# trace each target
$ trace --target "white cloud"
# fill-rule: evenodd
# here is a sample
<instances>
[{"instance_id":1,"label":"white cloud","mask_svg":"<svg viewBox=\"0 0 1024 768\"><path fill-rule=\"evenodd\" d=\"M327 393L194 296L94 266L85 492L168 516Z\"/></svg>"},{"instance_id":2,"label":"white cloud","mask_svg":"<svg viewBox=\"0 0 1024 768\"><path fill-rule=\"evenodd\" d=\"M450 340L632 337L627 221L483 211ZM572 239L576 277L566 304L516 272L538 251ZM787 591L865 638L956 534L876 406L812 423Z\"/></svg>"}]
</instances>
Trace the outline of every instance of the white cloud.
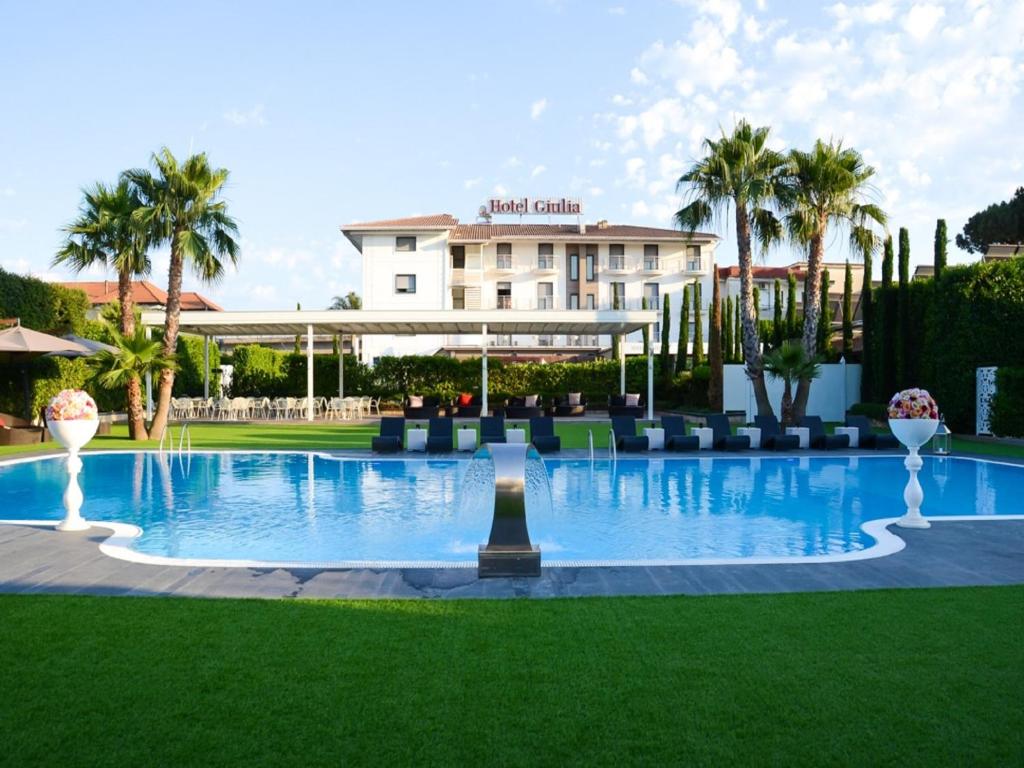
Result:
<instances>
[{"instance_id":1,"label":"white cloud","mask_svg":"<svg viewBox=\"0 0 1024 768\"><path fill-rule=\"evenodd\" d=\"M898 168L899 175L910 185L916 187L928 186L931 182L931 177L926 173L921 171L914 162L909 160L899 161Z\"/></svg>"},{"instance_id":2,"label":"white cloud","mask_svg":"<svg viewBox=\"0 0 1024 768\"><path fill-rule=\"evenodd\" d=\"M14 197L16 193L15 189L11 186L8 186L0 188L0 197Z\"/></svg>"},{"instance_id":3,"label":"white cloud","mask_svg":"<svg viewBox=\"0 0 1024 768\"><path fill-rule=\"evenodd\" d=\"M631 215L635 218L642 218L647 217L650 213L650 209L647 203L644 200L634 201L631 207Z\"/></svg>"},{"instance_id":4,"label":"white cloud","mask_svg":"<svg viewBox=\"0 0 1024 768\"><path fill-rule=\"evenodd\" d=\"M530 113L531 120L538 120L547 107L548 106L548 102L546 98L541 98L531 104Z\"/></svg>"},{"instance_id":5,"label":"white cloud","mask_svg":"<svg viewBox=\"0 0 1024 768\"><path fill-rule=\"evenodd\" d=\"M697 86L705 86L715 91L741 80L743 75L742 63L739 54L728 42L727 38L717 26L707 22L697 21L685 41L680 40L668 45L658 40L641 55L641 63L647 73L654 73L674 83L676 90L683 95L688 95Z\"/></svg>"},{"instance_id":6,"label":"white cloud","mask_svg":"<svg viewBox=\"0 0 1024 768\"><path fill-rule=\"evenodd\" d=\"M593 197L597 197L603 195L604 191L601 187L597 186L591 186L587 191L589 196Z\"/></svg>"},{"instance_id":7,"label":"white cloud","mask_svg":"<svg viewBox=\"0 0 1024 768\"><path fill-rule=\"evenodd\" d=\"M546 171L546 167L541 164L534 166L531 172L531 178L534 178L540 175Z\"/></svg>"},{"instance_id":8,"label":"white cloud","mask_svg":"<svg viewBox=\"0 0 1024 768\"><path fill-rule=\"evenodd\" d=\"M247 110L242 110L235 108L230 109L223 114L223 119L229 123L237 126L248 125L257 125L261 126L267 123L264 113L264 105L258 104Z\"/></svg>"},{"instance_id":9,"label":"white cloud","mask_svg":"<svg viewBox=\"0 0 1024 768\"><path fill-rule=\"evenodd\" d=\"M627 160L625 164L626 182L634 186L641 187L646 184L646 161L642 158L638 157L634 157Z\"/></svg>"},{"instance_id":10,"label":"white cloud","mask_svg":"<svg viewBox=\"0 0 1024 768\"><path fill-rule=\"evenodd\" d=\"M503 185L499 183L494 186L492 190L492 193L499 196L504 196L508 194L508 189Z\"/></svg>"},{"instance_id":11,"label":"white cloud","mask_svg":"<svg viewBox=\"0 0 1024 768\"><path fill-rule=\"evenodd\" d=\"M621 94L614 94L611 100L614 105L619 106L627 106L633 103L632 99L626 97Z\"/></svg>"},{"instance_id":12,"label":"white cloud","mask_svg":"<svg viewBox=\"0 0 1024 768\"><path fill-rule=\"evenodd\" d=\"M613 6L608 8L608 14L616 16L622 16L626 14L626 9L622 6Z\"/></svg>"},{"instance_id":13,"label":"white cloud","mask_svg":"<svg viewBox=\"0 0 1024 768\"><path fill-rule=\"evenodd\" d=\"M945 15L945 9L940 6L931 4L914 4L904 17L903 22L903 27L912 38L919 42L926 40L930 35L935 26Z\"/></svg>"},{"instance_id":14,"label":"white cloud","mask_svg":"<svg viewBox=\"0 0 1024 768\"><path fill-rule=\"evenodd\" d=\"M24 229L28 224L28 220L24 218L11 218L0 218L0 232L14 232Z\"/></svg>"},{"instance_id":15,"label":"white cloud","mask_svg":"<svg viewBox=\"0 0 1024 768\"><path fill-rule=\"evenodd\" d=\"M477 177L475 178L467 179L463 181L464 189L468 190L477 187L482 181L482 177Z\"/></svg>"},{"instance_id":16,"label":"white cloud","mask_svg":"<svg viewBox=\"0 0 1024 768\"><path fill-rule=\"evenodd\" d=\"M843 31L856 24L874 25L889 21L895 16L895 6L889 2L877 2L869 4L847 5L841 2L826 8L827 12L836 18L836 27L837 31Z\"/></svg>"},{"instance_id":17,"label":"white cloud","mask_svg":"<svg viewBox=\"0 0 1024 768\"><path fill-rule=\"evenodd\" d=\"M711 18L718 23L726 36L730 35L736 31L742 9L739 0L677 0L681 5L694 7L702 16Z\"/></svg>"},{"instance_id":18,"label":"white cloud","mask_svg":"<svg viewBox=\"0 0 1024 768\"><path fill-rule=\"evenodd\" d=\"M522 165L522 161L516 156L511 156L503 163L504 167L511 168L517 167Z\"/></svg>"},{"instance_id":19,"label":"white cloud","mask_svg":"<svg viewBox=\"0 0 1024 768\"><path fill-rule=\"evenodd\" d=\"M649 80L647 76L641 69L634 67L630 72L630 78L633 83L639 85L645 85L649 83Z\"/></svg>"}]
</instances>

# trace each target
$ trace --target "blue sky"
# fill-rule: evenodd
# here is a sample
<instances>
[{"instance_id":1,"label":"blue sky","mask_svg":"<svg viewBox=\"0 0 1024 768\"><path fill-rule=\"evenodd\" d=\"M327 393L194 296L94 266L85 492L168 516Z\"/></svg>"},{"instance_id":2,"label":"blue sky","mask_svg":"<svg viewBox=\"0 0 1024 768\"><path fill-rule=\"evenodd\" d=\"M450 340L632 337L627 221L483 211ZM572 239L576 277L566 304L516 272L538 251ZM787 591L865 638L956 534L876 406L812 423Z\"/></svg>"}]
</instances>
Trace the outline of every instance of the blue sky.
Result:
<instances>
[{"instance_id":1,"label":"blue sky","mask_svg":"<svg viewBox=\"0 0 1024 768\"><path fill-rule=\"evenodd\" d=\"M359 284L359 259L337 228L350 221L446 211L469 221L492 194L584 197L589 219L666 226L679 203L673 182L700 151L700 140L742 116L772 127L778 147L807 147L817 137L841 136L877 167L876 199L890 214L892 227L910 227L913 263L930 261L935 218L946 217L954 234L973 211L1009 196L1024 180L1024 98L1024 2L843 3L723 0L616 2L522 0L516 3L92 3L0 2L0 267L56 278L50 259L60 239L59 228L75 215L82 186L143 164L163 144L179 155L198 149L232 172L226 199L242 230L242 256L238 272L214 287L197 287L230 309L318 307ZM718 263L735 263L735 238L725 229ZM788 263L799 255L784 247L768 255L767 263ZM166 283L166 254L156 254L153 280ZM829 257L844 259L844 242L835 241ZM953 247L952 261L968 259Z\"/></svg>"}]
</instances>

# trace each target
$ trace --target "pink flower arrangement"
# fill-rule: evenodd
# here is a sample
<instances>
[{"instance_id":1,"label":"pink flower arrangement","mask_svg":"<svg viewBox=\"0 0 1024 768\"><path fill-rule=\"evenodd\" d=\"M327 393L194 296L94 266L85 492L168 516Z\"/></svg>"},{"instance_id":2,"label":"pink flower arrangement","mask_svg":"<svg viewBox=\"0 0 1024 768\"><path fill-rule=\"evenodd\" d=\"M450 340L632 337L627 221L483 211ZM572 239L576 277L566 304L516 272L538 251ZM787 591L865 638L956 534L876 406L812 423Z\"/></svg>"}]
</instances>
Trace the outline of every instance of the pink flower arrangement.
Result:
<instances>
[{"instance_id":1,"label":"pink flower arrangement","mask_svg":"<svg viewBox=\"0 0 1024 768\"><path fill-rule=\"evenodd\" d=\"M917 388L910 388L897 393L893 396L888 405L888 419L939 419L937 403L926 390Z\"/></svg>"},{"instance_id":2,"label":"pink flower arrangement","mask_svg":"<svg viewBox=\"0 0 1024 768\"><path fill-rule=\"evenodd\" d=\"M98 420L98 410L95 402L89 394L82 390L66 389L56 395L50 402L46 410L46 418L51 421Z\"/></svg>"}]
</instances>

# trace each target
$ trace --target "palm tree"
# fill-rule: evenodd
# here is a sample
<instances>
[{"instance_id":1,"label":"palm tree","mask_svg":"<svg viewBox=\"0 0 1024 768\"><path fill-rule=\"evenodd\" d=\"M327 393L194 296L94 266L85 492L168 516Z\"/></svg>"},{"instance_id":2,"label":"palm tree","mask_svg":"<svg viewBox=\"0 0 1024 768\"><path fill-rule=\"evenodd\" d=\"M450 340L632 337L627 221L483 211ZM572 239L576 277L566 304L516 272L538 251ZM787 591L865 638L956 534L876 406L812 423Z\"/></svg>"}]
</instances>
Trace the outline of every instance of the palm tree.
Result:
<instances>
[{"instance_id":1,"label":"palm tree","mask_svg":"<svg viewBox=\"0 0 1024 768\"><path fill-rule=\"evenodd\" d=\"M684 229L693 232L700 226L712 224L726 214L730 205L734 208L741 286L742 344L747 376L752 380L759 415L772 414L764 378L758 331L758 312L753 299L752 240L756 238L763 251L782 237L781 224L773 211L786 207L788 186L785 182L788 165L785 156L767 147L770 127L753 128L745 119L735 125L731 135L722 134L719 140L704 139L705 156L697 162L678 180L677 189L687 188L689 203L675 214L675 221Z\"/></svg>"},{"instance_id":2,"label":"palm tree","mask_svg":"<svg viewBox=\"0 0 1024 768\"><path fill-rule=\"evenodd\" d=\"M349 291L345 296L334 296L328 310L358 310L362 309L362 304L360 296L355 291Z\"/></svg>"},{"instance_id":3,"label":"palm tree","mask_svg":"<svg viewBox=\"0 0 1024 768\"><path fill-rule=\"evenodd\" d=\"M127 336L110 327L108 332L117 351L101 350L88 359L88 364L93 371L95 381L102 387L108 389L116 389L134 383L137 389L147 373L161 373L167 370L176 370L175 355L164 355L160 341L147 338L145 329L140 326L134 330L132 335Z\"/></svg>"},{"instance_id":4,"label":"palm tree","mask_svg":"<svg viewBox=\"0 0 1024 768\"><path fill-rule=\"evenodd\" d=\"M120 181L115 187L98 183L92 188L83 191L83 201L77 218L63 230L66 234L65 241L53 260L53 264L66 266L78 272L97 264L112 268L117 272L118 282L119 328L122 335L131 337L135 332L136 317L132 291L133 278L146 276L151 268L146 235L132 222L133 213L142 203L126 181ZM144 440L148 437L143 413L141 387L137 380L128 380L126 384L130 435L137 440Z\"/></svg>"},{"instance_id":5,"label":"palm tree","mask_svg":"<svg viewBox=\"0 0 1024 768\"><path fill-rule=\"evenodd\" d=\"M177 344L183 271L187 263L203 282L214 282L223 276L225 257L233 264L237 263L239 247L235 239L238 229L236 222L228 215L226 204L221 197L228 175L226 168L212 168L205 153L193 155L180 164L167 147L151 157L156 173L143 169L127 170L121 175L139 194L143 205L134 212L133 219L156 243L170 242L170 255L163 349L164 357L173 356ZM163 368L160 375L157 407L150 431L158 436L166 426L174 377L174 368Z\"/></svg>"},{"instance_id":6,"label":"palm tree","mask_svg":"<svg viewBox=\"0 0 1024 768\"><path fill-rule=\"evenodd\" d=\"M789 155L792 210L786 215L786 226L791 240L808 251L808 265L805 281L803 344L808 356L813 356L816 350L821 304L820 286L826 238L830 228L847 229L852 250L860 256L877 248L879 239L872 227L873 223L885 227L886 215L878 206L865 201L871 189L869 182L875 171L856 150L843 147L842 142L817 140L811 152L792 150ZM800 418L805 412L811 384L811 378L800 378L794 405L795 417Z\"/></svg>"},{"instance_id":7,"label":"palm tree","mask_svg":"<svg viewBox=\"0 0 1024 768\"><path fill-rule=\"evenodd\" d=\"M781 404L781 421L784 426L794 425L795 421L794 406L792 394L792 384L794 380L814 379L820 375L820 358L808 355L800 340L786 340L779 346L766 353L763 358L764 369L771 377L782 379L785 384Z\"/></svg>"}]
</instances>

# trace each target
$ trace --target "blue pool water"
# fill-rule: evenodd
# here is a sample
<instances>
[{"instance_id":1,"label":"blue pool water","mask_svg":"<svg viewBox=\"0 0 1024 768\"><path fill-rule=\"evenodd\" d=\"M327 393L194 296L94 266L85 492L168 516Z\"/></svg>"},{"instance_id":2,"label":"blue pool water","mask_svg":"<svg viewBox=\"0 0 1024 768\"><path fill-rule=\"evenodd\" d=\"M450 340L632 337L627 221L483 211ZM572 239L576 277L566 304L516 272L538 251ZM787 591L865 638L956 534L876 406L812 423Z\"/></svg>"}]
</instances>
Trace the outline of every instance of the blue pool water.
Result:
<instances>
[{"instance_id":1,"label":"blue pool water","mask_svg":"<svg viewBox=\"0 0 1024 768\"><path fill-rule=\"evenodd\" d=\"M86 519L132 523L144 530L133 546L140 552L169 557L290 561L391 560L475 561L476 548L489 536L492 495L479 461L433 460L341 459L312 454L248 453L194 454L188 464L154 454L85 454L81 482L86 500L82 510ZM548 459L544 465L552 494L548 503L542 473L528 505L528 529L548 560L633 560L827 555L861 550L875 543L860 527L864 521L903 514L902 490L908 478L900 458L718 458L620 459L614 467L607 461ZM925 494L923 513L928 516L1024 514L1024 467L952 458L926 458L920 478ZM0 466L0 519L60 519L65 473L63 459L49 459Z\"/></svg>"}]
</instances>

